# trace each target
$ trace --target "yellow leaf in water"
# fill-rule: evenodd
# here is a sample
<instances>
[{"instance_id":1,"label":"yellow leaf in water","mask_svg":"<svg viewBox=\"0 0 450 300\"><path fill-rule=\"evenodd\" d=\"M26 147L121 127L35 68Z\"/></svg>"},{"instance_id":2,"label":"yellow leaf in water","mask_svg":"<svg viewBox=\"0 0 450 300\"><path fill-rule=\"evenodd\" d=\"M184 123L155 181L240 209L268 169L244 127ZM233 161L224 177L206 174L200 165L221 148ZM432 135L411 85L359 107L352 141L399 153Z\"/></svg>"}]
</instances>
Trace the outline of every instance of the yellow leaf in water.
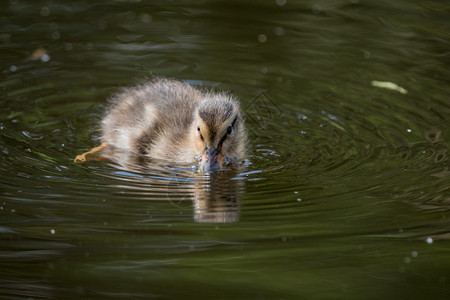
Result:
<instances>
[{"instance_id":1,"label":"yellow leaf in water","mask_svg":"<svg viewBox=\"0 0 450 300\"><path fill-rule=\"evenodd\" d=\"M395 83L391 82L381 81L373 81L372 80L371 85L376 87L388 89L397 91L403 94L407 94L407 90L401 87Z\"/></svg>"}]
</instances>

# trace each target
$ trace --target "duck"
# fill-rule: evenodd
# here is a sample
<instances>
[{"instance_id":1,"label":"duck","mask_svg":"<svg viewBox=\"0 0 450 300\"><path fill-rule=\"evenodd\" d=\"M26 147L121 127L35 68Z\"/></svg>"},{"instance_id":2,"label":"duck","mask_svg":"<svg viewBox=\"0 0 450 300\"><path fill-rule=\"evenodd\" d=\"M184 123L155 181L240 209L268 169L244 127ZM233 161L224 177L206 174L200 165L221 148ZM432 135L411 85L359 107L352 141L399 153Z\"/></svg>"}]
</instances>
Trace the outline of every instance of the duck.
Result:
<instances>
[{"instance_id":1,"label":"duck","mask_svg":"<svg viewBox=\"0 0 450 300\"><path fill-rule=\"evenodd\" d=\"M226 166L243 162L246 156L247 133L245 127L244 120L238 99L229 93L204 90L193 86L188 83L168 78L154 78L138 85L124 90L111 97L110 103L100 124L101 136L101 145L77 156L74 161L78 163L86 162L93 155L106 149L114 149L136 155L178 164L197 164L199 172L217 172Z\"/></svg>"}]
</instances>

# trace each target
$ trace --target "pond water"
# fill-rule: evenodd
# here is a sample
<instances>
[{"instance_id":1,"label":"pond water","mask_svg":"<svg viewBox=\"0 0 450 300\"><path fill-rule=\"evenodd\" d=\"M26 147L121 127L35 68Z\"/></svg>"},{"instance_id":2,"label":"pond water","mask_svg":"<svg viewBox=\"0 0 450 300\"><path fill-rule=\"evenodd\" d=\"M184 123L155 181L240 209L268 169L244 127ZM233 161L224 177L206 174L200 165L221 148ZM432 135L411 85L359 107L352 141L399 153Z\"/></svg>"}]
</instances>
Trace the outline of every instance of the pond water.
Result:
<instances>
[{"instance_id":1,"label":"pond water","mask_svg":"<svg viewBox=\"0 0 450 300\"><path fill-rule=\"evenodd\" d=\"M0 299L122 299L175 298L217 299L381 299L447 299L450 294L450 175L448 154L450 143L450 81L449 10L446 1L366 1L362 0L268 1L99 1L34 1L12 0L4 2L0 15ZM110 161L75 164L72 158L98 144L98 124L109 97L123 87L155 75L174 78L213 90L230 91L241 100L249 133L248 161L242 168L208 176L183 168L148 162L121 164Z\"/></svg>"}]
</instances>

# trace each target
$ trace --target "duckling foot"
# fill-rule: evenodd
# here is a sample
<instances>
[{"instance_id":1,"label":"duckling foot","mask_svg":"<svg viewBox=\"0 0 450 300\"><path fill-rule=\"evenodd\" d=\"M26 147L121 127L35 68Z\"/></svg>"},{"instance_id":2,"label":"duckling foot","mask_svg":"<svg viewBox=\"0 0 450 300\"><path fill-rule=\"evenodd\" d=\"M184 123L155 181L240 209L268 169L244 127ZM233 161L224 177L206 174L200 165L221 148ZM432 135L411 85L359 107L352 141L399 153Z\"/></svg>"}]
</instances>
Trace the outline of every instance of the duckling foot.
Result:
<instances>
[{"instance_id":1,"label":"duckling foot","mask_svg":"<svg viewBox=\"0 0 450 300\"><path fill-rule=\"evenodd\" d=\"M103 159L103 157L97 157L91 158L87 156L89 156L100 151L109 146L105 143L100 144L102 145L92 148L91 150L80 155L77 155L75 159L74 160L75 163L83 163L89 160L100 161L104 160Z\"/></svg>"}]
</instances>

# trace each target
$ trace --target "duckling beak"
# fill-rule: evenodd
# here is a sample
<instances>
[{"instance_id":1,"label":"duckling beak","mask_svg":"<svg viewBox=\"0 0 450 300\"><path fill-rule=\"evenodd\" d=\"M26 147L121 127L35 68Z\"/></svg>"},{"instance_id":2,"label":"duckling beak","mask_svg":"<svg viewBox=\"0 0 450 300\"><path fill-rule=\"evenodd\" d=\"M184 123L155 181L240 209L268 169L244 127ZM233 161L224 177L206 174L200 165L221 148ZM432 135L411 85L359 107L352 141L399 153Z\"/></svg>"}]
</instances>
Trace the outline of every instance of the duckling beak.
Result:
<instances>
[{"instance_id":1,"label":"duckling beak","mask_svg":"<svg viewBox=\"0 0 450 300\"><path fill-rule=\"evenodd\" d=\"M218 149L208 149L208 147L205 151L205 156L206 160L202 163L202 168L204 172L214 172L219 170L221 166L218 157L219 152Z\"/></svg>"}]
</instances>

